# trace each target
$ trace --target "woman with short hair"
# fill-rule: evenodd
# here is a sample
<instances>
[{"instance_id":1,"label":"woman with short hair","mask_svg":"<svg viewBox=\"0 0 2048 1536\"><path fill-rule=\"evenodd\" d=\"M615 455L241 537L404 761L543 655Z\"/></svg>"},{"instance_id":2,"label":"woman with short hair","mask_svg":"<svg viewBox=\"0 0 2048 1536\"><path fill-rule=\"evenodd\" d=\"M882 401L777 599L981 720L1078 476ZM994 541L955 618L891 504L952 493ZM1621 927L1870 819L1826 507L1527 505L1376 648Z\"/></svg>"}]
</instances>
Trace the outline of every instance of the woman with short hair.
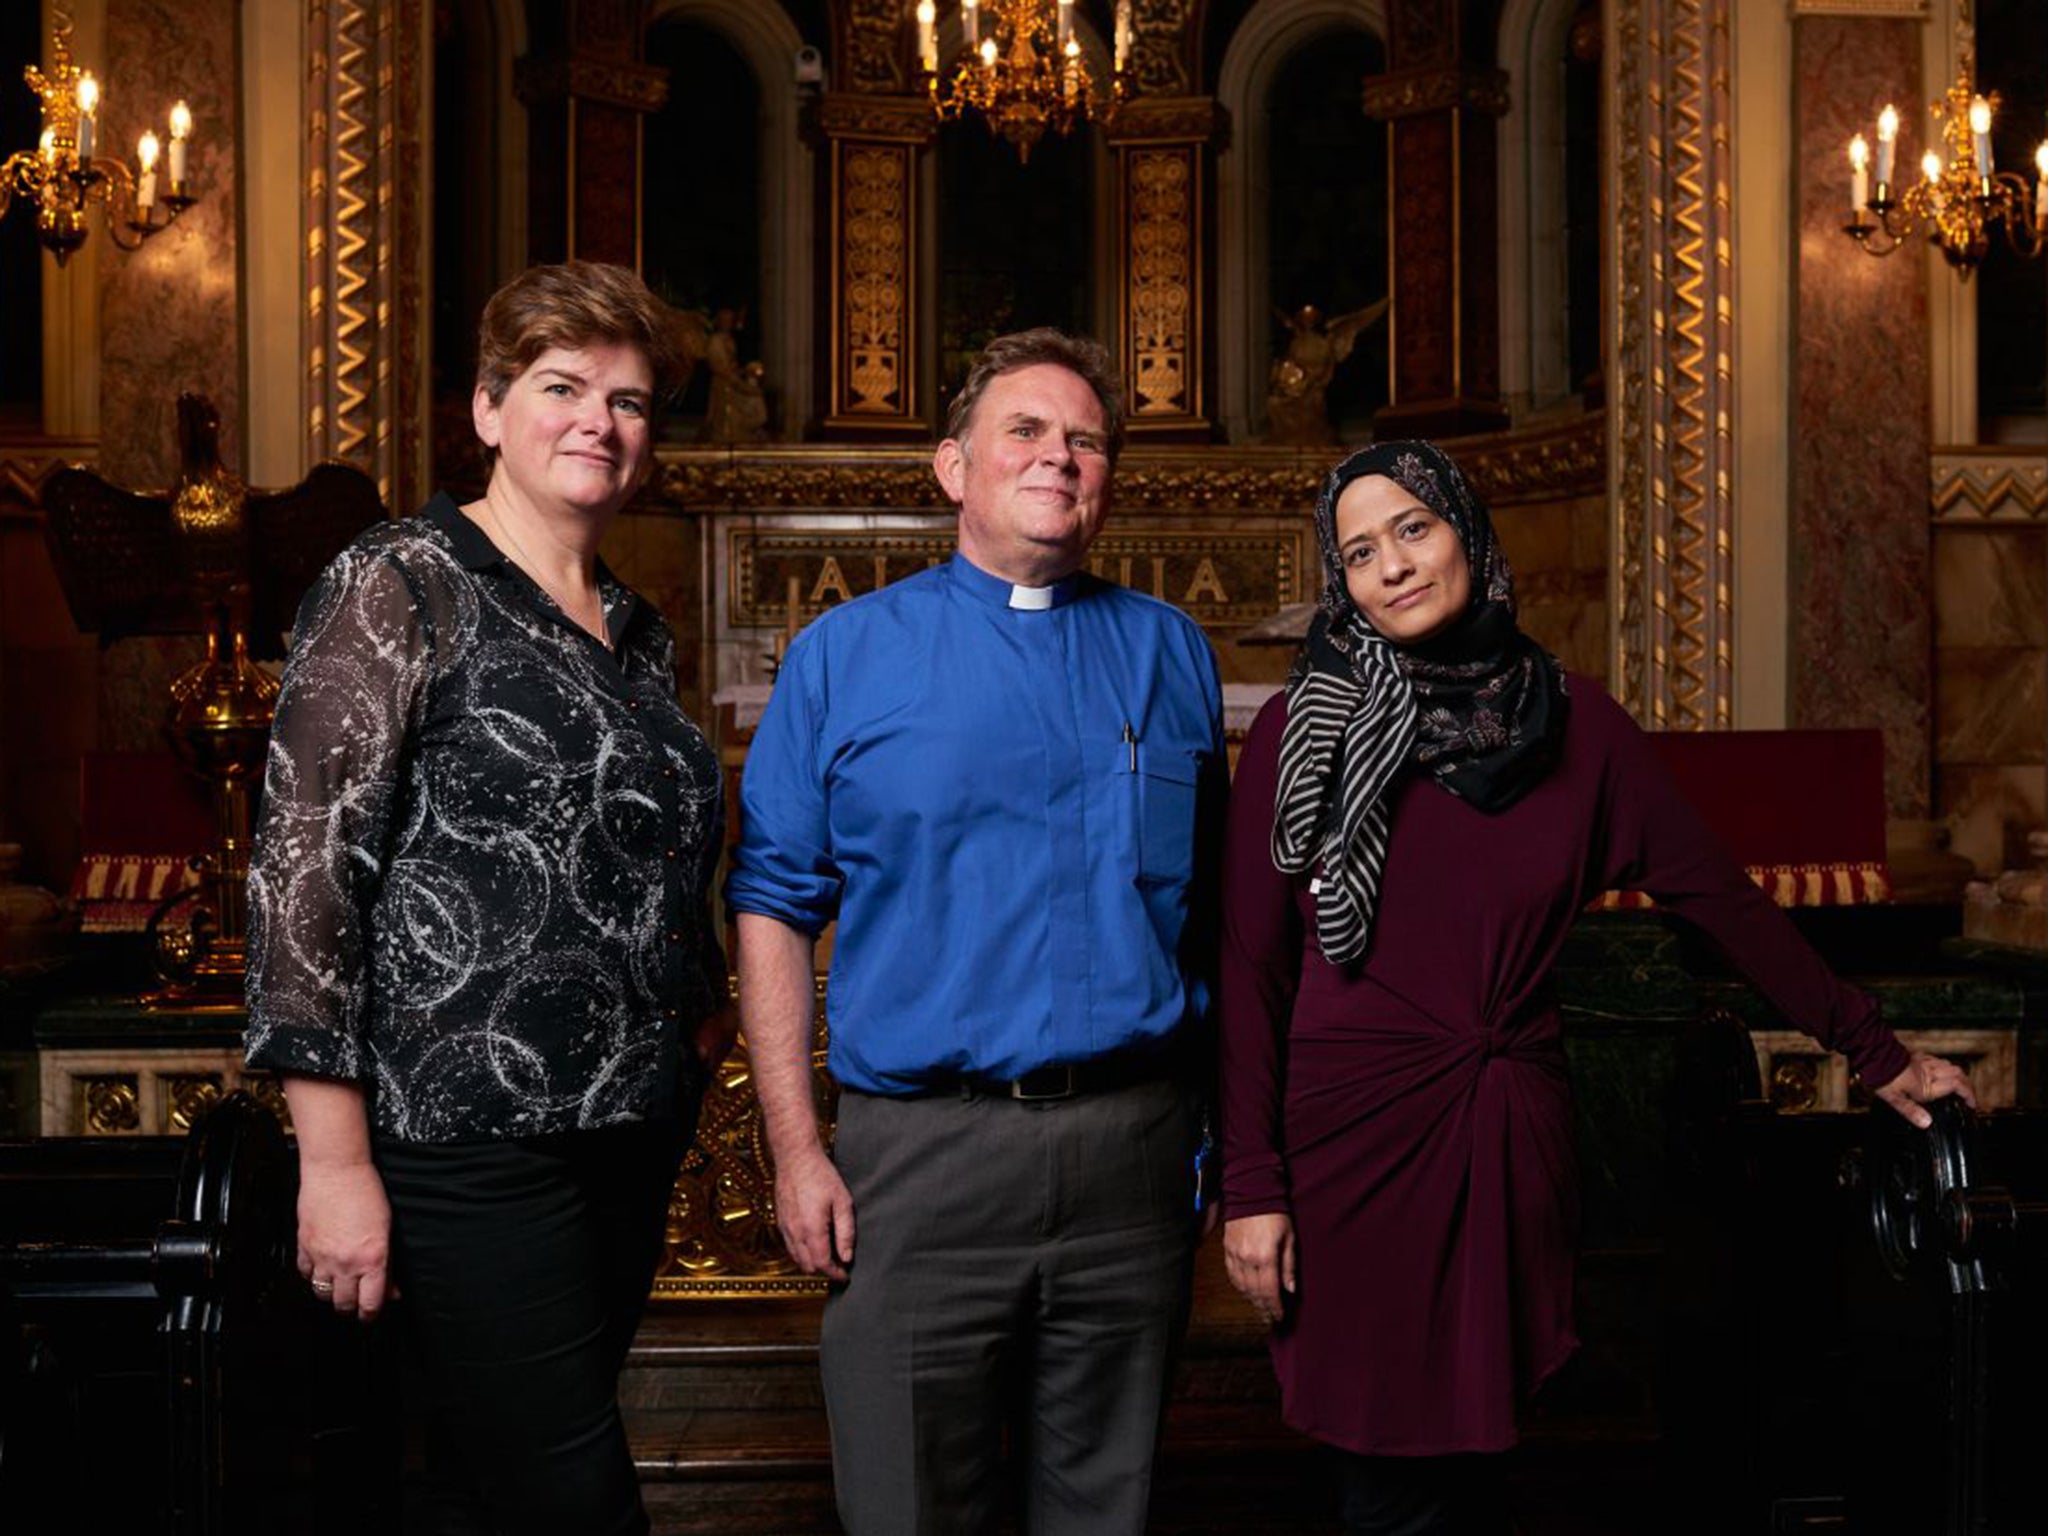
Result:
<instances>
[{"instance_id":1,"label":"woman with short hair","mask_svg":"<svg viewBox=\"0 0 2048 1536\"><path fill-rule=\"evenodd\" d=\"M659 1257L668 1199L711 1067L730 1041L725 965L706 902L723 835L717 758L677 703L674 638L662 616L614 578L597 555L606 528L648 477L656 409L683 374L673 314L626 268L575 262L531 269L492 297L483 315L472 416L491 471L483 497L462 506L440 493L416 516L367 531L324 572L303 603L277 706L251 878L248 1064L281 1075L300 1146L299 1266L317 1297L368 1320L400 1291L431 1395L436 1529L602 1533L648 1529L617 1408L617 1379Z\"/></svg>"}]
</instances>

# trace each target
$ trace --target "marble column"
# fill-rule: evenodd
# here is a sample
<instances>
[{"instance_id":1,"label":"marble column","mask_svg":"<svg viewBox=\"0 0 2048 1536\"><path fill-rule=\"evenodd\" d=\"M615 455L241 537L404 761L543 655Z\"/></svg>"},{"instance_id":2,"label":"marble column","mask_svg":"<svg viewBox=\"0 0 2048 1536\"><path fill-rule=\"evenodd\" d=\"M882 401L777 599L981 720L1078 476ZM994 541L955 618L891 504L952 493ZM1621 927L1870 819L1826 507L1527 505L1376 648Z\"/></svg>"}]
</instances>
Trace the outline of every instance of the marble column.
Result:
<instances>
[{"instance_id":1,"label":"marble column","mask_svg":"<svg viewBox=\"0 0 2048 1536\"><path fill-rule=\"evenodd\" d=\"M1367 115L1388 122L1393 358L1392 399L1376 416L1376 436L1452 436L1497 430L1508 424L1499 376L1497 123L1508 105L1506 76L1489 64L1478 64L1480 41L1463 39L1457 9L1445 0L1400 0L1392 7L1388 73L1367 80L1363 100Z\"/></svg>"},{"instance_id":2,"label":"marble column","mask_svg":"<svg viewBox=\"0 0 2048 1536\"><path fill-rule=\"evenodd\" d=\"M580 259L638 267L641 253L640 208L644 118L667 103L667 71L642 61L647 7L638 0L574 0L551 20L549 31L518 64L515 87L528 112L528 254L535 263Z\"/></svg>"},{"instance_id":3,"label":"marble column","mask_svg":"<svg viewBox=\"0 0 2048 1536\"><path fill-rule=\"evenodd\" d=\"M1911 173L1925 145L1920 23L1907 19L1813 15L1794 16L1795 129L1798 236L1792 439L1790 724L1800 727L1879 726L1886 735L1887 806L1895 817L1928 814L1931 662L1927 262L1917 238L1886 259L1871 259L1841 232L1850 194L1846 146L1858 130L1873 138L1877 111L1889 100L1906 123L1897 154L1901 177Z\"/></svg>"}]
</instances>

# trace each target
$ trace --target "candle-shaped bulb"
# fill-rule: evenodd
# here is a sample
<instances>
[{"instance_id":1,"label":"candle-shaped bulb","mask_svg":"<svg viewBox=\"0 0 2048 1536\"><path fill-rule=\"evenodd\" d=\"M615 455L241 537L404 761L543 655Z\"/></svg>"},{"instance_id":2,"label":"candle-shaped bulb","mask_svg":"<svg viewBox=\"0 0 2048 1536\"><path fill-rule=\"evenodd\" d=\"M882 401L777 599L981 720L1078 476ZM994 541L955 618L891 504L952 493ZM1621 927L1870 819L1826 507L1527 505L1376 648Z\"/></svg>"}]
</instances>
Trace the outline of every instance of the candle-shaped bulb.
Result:
<instances>
[{"instance_id":1,"label":"candle-shaped bulb","mask_svg":"<svg viewBox=\"0 0 2048 1536\"><path fill-rule=\"evenodd\" d=\"M989 67L993 67L997 61L998 49L996 41L991 38L982 41L979 48L979 55L983 64Z\"/></svg>"},{"instance_id":2,"label":"candle-shaped bulb","mask_svg":"<svg viewBox=\"0 0 2048 1536\"><path fill-rule=\"evenodd\" d=\"M54 127L44 127L39 140L39 155L46 163L54 165L56 158L55 131Z\"/></svg>"},{"instance_id":3,"label":"candle-shaped bulb","mask_svg":"<svg viewBox=\"0 0 2048 1536\"><path fill-rule=\"evenodd\" d=\"M2037 223L2048 222L2048 140L2038 146L2034 157L2037 170L2037 182L2035 204L2035 215Z\"/></svg>"},{"instance_id":4,"label":"candle-shaped bulb","mask_svg":"<svg viewBox=\"0 0 2048 1536\"><path fill-rule=\"evenodd\" d=\"M1894 179L1896 141L1899 127L1899 117L1895 107L1887 103L1879 115L1875 175L1880 187L1888 187Z\"/></svg>"},{"instance_id":5,"label":"candle-shaped bulb","mask_svg":"<svg viewBox=\"0 0 2048 1536\"><path fill-rule=\"evenodd\" d=\"M2044 179L2048 179L2048 140L2037 146L2034 158L2038 176Z\"/></svg>"},{"instance_id":6,"label":"candle-shaped bulb","mask_svg":"<svg viewBox=\"0 0 2048 1536\"><path fill-rule=\"evenodd\" d=\"M1063 51L1072 39L1073 11L1073 0L1059 0L1057 11L1056 41Z\"/></svg>"},{"instance_id":7,"label":"candle-shaped bulb","mask_svg":"<svg viewBox=\"0 0 2048 1536\"><path fill-rule=\"evenodd\" d=\"M1943 173L1943 161L1937 152L1930 150L1923 155L1921 166L1925 179L1930 183L1939 183Z\"/></svg>"},{"instance_id":8,"label":"candle-shaped bulb","mask_svg":"<svg viewBox=\"0 0 2048 1536\"><path fill-rule=\"evenodd\" d=\"M1868 165L1870 152L1868 143L1860 133L1851 139L1848 149L1848 154L1852 169L1859 171L1866 169Z\"/></svg>"},{"instance_id":9,"label":"candle-shaped bulb","mask_svg":"<svg viewBox=\"0 0 2048 1536\"><path fill-rule=\"evenodd\" d=\"M191 113L184 101L180 100L173 107L170 114L170 141L168 153L168 174L172 195L183 195L188 173L188 140L192 125Z\"/></svg>"},{"instance_id":10,"label":"candle-shaped bulb","mask_svg":"<svg viewBox=\"0 0 2048 1536\"><path fill-rule=\"evenodd\" d=\"M1129 0L1118 0L1114 15L1114 68L1119 74L1125 70L1132 39L1132 20Z\"/></svg>"},{"instance_id":11,"label":"candle-shaped bulb","mask_svg":"<svg viewBox=\"0 0 2048 1536\"><path fill-rule=\"evenodd\" d=\"M978 49L979 41L979 25L978 0L961 0L961 14L962 28L967 46L971 49Z\"/></svg>"},{"instance_id":12,"label":"candle-shaped bulb","mask_svg":"<svg viewBox=\"0 0 2048 1536\"><path fill-rule=\"evenodd\" d=\"M76 86L76 97L79 113L76 136L78 157L81 163L89 162L96 155L96 112L100 96L99 84L91 72L81 74Z\"/></svg>"},{"instance_id":13,"label":"candle-shaped bulb","mask_svg":"<svg viewBox=\"0 0 2048 1536\"><path fill-rule=\"evenodd\" d=\"M935 74L938 66L936 27L936 6L933 0L921 0L916 9L920 62L925 72Z\"/></svg>"},{"instance_id":14,"label":"candle-shaped bulb","mask_svg":"<svg viewBox=\"0 0 2048 1536\"><path fill-rule=\"evenodd\" d=\"M1989 133L1992 121L1992 107L1984 96L1977 96L1972 100L1969 110L1969 121L1972 133L1976 135L1985 135Z\"/></svg>"},{"instance_id":15,"label":"candle-shaped bulb","mask_svg":"<svg viewBox=\"0 0 2048 1536\"><path fill-rule=\"evenodd\" d=\"M1977 175L1980 179L1988 181L1993 173L1992 147L1990 137L1992 110L1990 103L1982 95L1973 99L1969 111L1969 118L1973 139L1973 149Z\"/></svg>"},{"instance_id":16,"label":"candle-shaped bulb","mask_svg":"<svg viewBox=\"0 0 2048 1536\"><path fill-rule=\"evenodd\" d=\"M1851 139L1848 152L1852 170L1852 189L1851 208L1860 211L1868 206L1868 181L1869 145L1860 133Z\"/></svg>"},{"instance_id":17,"label":"candle-shaped bulb","mask_svg":"<svg viewBox=\"0 0 2048 1536\"><path fill-rule=\"evenodd\" d=\"M137 141L137 156L141 173L137 180L136 202L138 210L145 214L154 205L156 198L156 167L161 147L156 133L146 130Z\"/></svg>"}]
</instances>

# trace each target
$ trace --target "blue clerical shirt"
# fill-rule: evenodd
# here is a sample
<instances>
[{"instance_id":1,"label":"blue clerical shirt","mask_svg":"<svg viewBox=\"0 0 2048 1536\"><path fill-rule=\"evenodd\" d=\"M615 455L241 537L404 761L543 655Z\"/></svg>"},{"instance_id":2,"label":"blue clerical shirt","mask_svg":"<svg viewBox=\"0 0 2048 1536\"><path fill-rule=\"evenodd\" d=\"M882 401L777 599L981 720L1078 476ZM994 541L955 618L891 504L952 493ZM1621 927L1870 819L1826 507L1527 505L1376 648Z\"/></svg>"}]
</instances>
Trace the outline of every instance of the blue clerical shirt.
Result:
<instances>
[{"instance_id":1,"label":"blue clerical shirt","mask_svg":"<svg viewBox=\"0 0 2048 1536\"><path fill-rule=\"evenodd\" d=\"M1161 1041L1206 1011L1224 787L1221 694L1215 659L1198 625L1167 604L1083 574L1048 589L1017 589L960 557L824 613L791 644L748 757L741 794L741 836L725 891L731 910L768 916L812 935L838 920L828 986L829 1066L842 1084L874 1093L904 1093L963 1072L1001 1078Z\"/></svg>"}]
</instances>

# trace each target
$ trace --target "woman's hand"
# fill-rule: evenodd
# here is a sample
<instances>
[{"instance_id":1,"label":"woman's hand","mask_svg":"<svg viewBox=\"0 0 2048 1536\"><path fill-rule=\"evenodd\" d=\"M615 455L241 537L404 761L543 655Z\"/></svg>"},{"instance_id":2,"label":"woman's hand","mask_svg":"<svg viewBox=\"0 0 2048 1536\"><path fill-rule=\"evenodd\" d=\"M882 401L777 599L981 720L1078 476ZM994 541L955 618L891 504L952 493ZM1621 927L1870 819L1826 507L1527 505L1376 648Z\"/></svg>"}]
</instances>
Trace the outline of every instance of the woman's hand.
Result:
<instances>
[{"instance_id":1,"label":"woman's hand","mask_svg":"<svg viewBox=\"0 0 2048 1536\"><path fill-rule=\"evenodd\" d=\"M695 1032L692 1044L697 1058L708 1073L715 1073L731 1050L739 1031L738 1009L729 1004L702 1019Z\"/></svg>"},{"instance_id":2,"label":"woman's hand","mask_svg":"<svg viewBox=\"0 0 2048 1536\"><path fill-rule=\"evenodd\" d=\"M298 1141L300 1180L298 1204L297 1265L317 1299L370 1321L397 1292L388 1277L391 1219L386 1193L373 1163L363 1091L354 1083L286 1073L281 1079Z\"/></svg>"},{"instance_id":3,"label":"woman's hand","mask_svg":"<svg viewBox=\"0 0 2048 1536\"><path fill-rule=\"evenodd\" d=\"M374 1319L395 1290L389 1279L390 1211L380 1177L371 1161L321 1162L302 1158L298 1216L298 1269L310 1283L316 1298L330 1301L336 1312L358 1314L365 1322Z\"/></svg>"},{"instance_id":4,"label":"woman's hand","mask_svg":"<svg viewBox=\"0 0 2048 1536\"><path fill-rule=\"evenodd\" d=\"M1932 1123L1931 1115L1921 1106L1951 1095L1957 1096L1974 1109L1977 1101L1970 1080L1964 1069L1955 1063L1931 1054L1915 1051L1911 1055L1907 1068L1877 1091L1877 1097L1919 1129L1927 1129Z\"/></svg>"},{"instance_id":5,"label":"woman's hand","mask_svg":"<svg viewBox=\"0 0 2048 1536\"><path fill-rule=\"evenodd\" d=\"M1295 1234L1291 1216L1283 1212L1254 1215L1225 1221L1224 1248L1227 1274L1232 1284L1268 1325L1276 1324L1284 1317L1285 1299L1296 1291Z\"/></svg>"}]
</instances>

